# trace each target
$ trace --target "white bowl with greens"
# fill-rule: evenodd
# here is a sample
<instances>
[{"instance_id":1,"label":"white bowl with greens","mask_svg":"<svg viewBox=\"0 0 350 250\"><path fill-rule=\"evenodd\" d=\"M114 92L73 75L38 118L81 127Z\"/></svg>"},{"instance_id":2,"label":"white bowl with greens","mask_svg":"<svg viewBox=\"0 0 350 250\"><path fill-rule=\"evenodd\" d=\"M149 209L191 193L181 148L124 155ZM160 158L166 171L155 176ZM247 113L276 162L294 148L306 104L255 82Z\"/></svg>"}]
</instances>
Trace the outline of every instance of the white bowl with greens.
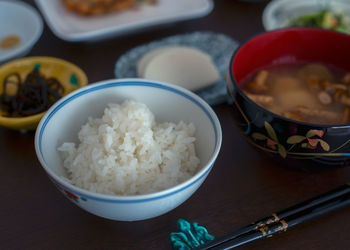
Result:
<instances>
[{"instance_id":1,"label":"white bowl with greens","mask_svg":"<svg viewBox=\"0 0 350 250\"><path fill-rule=\"evenodd\" d=\"M330 1L326 0L272 0L266 7L263 13L262 19L264 28L268 31L271 30L288 27L310 27L330 29L350 34L350 2L347 0L334 0Z\"/></svg>"}]
</instances>

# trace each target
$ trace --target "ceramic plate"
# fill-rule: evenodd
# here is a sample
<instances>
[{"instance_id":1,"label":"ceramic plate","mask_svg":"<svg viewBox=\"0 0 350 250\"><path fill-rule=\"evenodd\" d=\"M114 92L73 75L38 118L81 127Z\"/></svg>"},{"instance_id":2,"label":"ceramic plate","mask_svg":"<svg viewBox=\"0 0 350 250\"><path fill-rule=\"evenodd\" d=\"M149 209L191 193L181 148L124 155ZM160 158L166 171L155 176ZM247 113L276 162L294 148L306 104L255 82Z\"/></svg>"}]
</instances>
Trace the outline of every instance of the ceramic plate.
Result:
<instances>
[{"instance_id":1,"label":"ceramic plate","mask_svg":"<svg viewBox=\"0 0 350 250\"><path fill-rule=\"evenodd\" d=\"M212 0L159 0L156 5L144 5L138 8L123 11L106 15L94 17L83 17L67 11L60 0L35 0L51 30L61 39L74 42L92 40L97 40L130 32L157 25L193 18L197 18L208 14L213 8L213 4Z\"/></svg>"},{"instance_id":2,"label":"ceramic plate","mask_svg":"<svg viewBox=\"0 0 350 250\"><path fill-rule=\"evenodd\" d=\"M231 38L223 34L220 34L207 31L208 32L197 32L172 36L143 45L134 48L122 55L118 60L115 67L115 76L118 78L132 78L137 77L137 62L144 54L152 50L163 46L174 45L182 45L196 48L210 55L219 72L219 79L216 84L207 88L196 92L200 96L211 105L214 105L226 102L229 99L227 98L226 83L224 77L227 71L228 71L230 59L234 51L238 46L238 42Z\"/></svg>"},{"instance_id":3,"label":"ceramic plate","mask_svg":"<svg viewBox=\"0 0 350 250\"><path fill-rule=\"evenodd\" d=\"M18 45L13 47L4 49L0 47L0 63L18 57L26 55L31 49L40 37L42 33L43 27L43 23L41 18L38 12L31 6L23 2L19 1L0 1L0 41L10 36L15 36L19 38L19 42Z\"/></svg>"}]
</instances>

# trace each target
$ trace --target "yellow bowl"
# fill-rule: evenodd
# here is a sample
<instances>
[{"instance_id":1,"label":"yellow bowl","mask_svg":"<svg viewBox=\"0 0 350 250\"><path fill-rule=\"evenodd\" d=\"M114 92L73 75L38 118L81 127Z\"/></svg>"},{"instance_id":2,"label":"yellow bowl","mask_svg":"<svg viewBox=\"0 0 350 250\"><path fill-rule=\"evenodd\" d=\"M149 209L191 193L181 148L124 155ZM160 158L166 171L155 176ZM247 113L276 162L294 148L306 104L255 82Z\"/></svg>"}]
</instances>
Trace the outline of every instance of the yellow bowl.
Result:
<instances>
[{"instance_id":1,"label":"yellow bowl","mask_svg":"<svg viewBox=\"0 0 350 250\"><path fill-rule=\"evenodd\" d=\"M27 57L25 58L17 59L0 66L0 95L3 91L3 82L5 77L10 74L16 72L20 74L22 81L33 69L35 65L40 65L40 73L46 77L54 77L64 86L64 95L65 95L79 88L88 84L87 76L79 67L67 61L58 58L48 57ZM11 129L22 130L35 130L40 120L44 115L45 111L34 115L22 117L6 117L0 108L0 125Z\"/></svg>"}]
</instances>

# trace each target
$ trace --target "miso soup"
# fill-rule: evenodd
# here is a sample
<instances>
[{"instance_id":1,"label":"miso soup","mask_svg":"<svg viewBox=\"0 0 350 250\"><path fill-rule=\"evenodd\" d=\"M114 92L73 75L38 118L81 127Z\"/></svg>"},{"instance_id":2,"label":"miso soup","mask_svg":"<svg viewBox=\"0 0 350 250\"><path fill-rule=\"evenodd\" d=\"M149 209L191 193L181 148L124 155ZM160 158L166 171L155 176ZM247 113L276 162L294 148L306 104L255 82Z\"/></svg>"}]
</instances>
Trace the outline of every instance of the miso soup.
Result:
<instances>
[{"instance_id":1,"label":"miso soup","mask_svg":"<svg viewBox=\"0 0 350 250\"><path fill-rule=\"evenodd\" d=\"M350 73L348 73L327 65L318 63L290 64L275 66L263 69L253 74L246 79L241 86L245 94L252 100L266 109L274 113L294 120L311 123L336 125L334 124L347 124L350 120Z\"/></svg>"}]
</instances>

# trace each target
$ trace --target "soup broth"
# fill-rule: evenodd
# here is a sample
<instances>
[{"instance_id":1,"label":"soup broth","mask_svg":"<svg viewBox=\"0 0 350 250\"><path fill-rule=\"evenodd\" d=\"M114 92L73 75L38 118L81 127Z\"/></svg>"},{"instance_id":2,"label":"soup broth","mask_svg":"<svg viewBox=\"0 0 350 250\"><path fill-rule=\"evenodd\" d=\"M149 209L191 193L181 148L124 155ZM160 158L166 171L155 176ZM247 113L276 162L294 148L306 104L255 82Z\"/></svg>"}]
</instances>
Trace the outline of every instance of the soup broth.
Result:
<instances>
[{"instance_id":1,"label":"soup broth","mask_svg":"<svg viewBox=\"0 0 350 250\"><path fill-rule=\"evenodd\" d=\"M242 89L247 96L259 105L272 112L287 118L299 121L311 123L336 125L334 124L345 124L349 123L350 113L350 74L339 70L327 65L318 63L305 63L301 64L288 64L270 67L258 71L250 76L242 82Z\"/></svg>"}]
</instances>

